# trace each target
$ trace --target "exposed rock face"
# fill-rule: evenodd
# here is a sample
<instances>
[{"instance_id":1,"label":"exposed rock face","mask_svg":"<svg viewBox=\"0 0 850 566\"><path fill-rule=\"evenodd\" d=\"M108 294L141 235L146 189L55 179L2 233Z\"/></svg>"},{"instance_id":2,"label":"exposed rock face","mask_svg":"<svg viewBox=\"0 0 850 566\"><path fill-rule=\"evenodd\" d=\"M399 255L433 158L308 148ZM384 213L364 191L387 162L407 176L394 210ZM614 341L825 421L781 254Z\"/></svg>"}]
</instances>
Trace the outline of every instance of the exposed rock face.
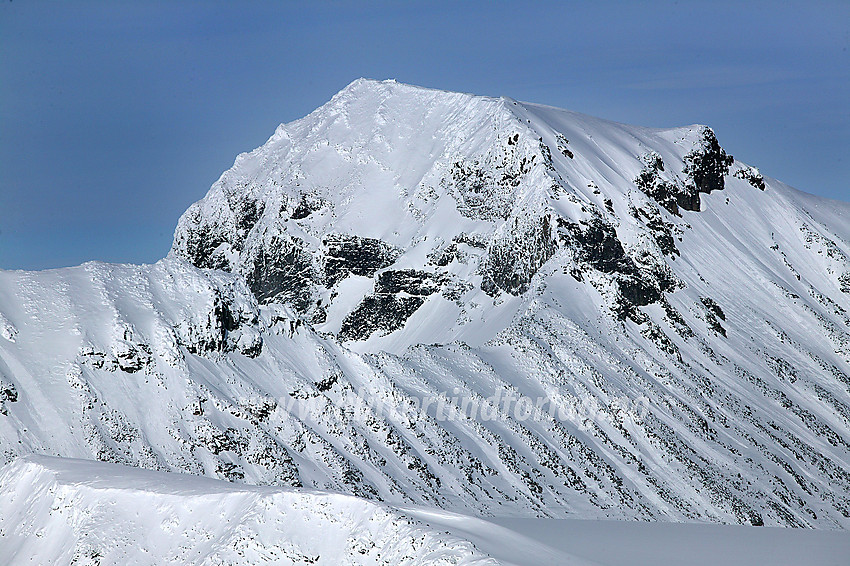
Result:
<instances>
[{"instance_id":1,"label":"exposed rock face","mask_svg":"<svg viewBox=\"0 0 850 566\"><path fill-rule=\"evenodd\" d=\"M290 218L293 220L301 220L310 216L311 214L320 210L328 204L324 199L314 194L302 193L295 208L292 212Z\"/></svg>"},{"instance_id":2,"label":"exposed rock face","mask_svg":"<svg viewBox=\"0 0 850 566\"><path fill-rule=\"evenodd\" d=\"M734 176L747 181L754 187L760 190L765 190L766 186L764 179L757 168L746 166L748 167L743 167L734 173Z\"/></svg>"},{"instance_id":3,"label":"exposed rock face","mask_svg":"<svg viewBox=\"0 0 850 566\"><path fill-rule=\"evenodd\" d=\"M578 224L559 218L559 226L562 239L573 251L577 260L604 273L630 273L634 271L634 263L626 254L613 226L598 217Z\"/></svg>"},{"instance_id":4,"label":"exposed rock face","mask_svg":"<svg viewBox=\"0 0 850 566\"><path fill-rule=\"evenodd\" d=\"M348 339L361 339L375 331L384 336L404 327L404 321L424 303L415 292L381 290L390 279L376 280L373 293L346 299L354 309L327 319L340 295L338 288L349 276L371 278L422 247L432 220L452 209L463 229L450 236L444 233L426 248L427 263L414 259L412 265L435 267L442 280L454 273L467 281L480 274L479 288L496 300L501 293L520 297L531 290L536 272L562 248L583 264L608 275L618 285L620 302L637 307L657 302L670 284L647 268L638 268L625 251L605 216L618 214L611 196L602 196L603 215L567 182L568 168L582 159L580 135L531 126L533 109L510 101L450 95L450 100L470 116L464 123L425 122L428 135L414 127L408 140L444 140L440 156L417 173L418 183L401 189L403 207L394 209L389 200L369 210L368 198L354 201L348 188L336 195L321 186L328 182L326 170L312 170L312 153L338 164L351 177L329 183L358 190L358 180L374 174L359 163L371 163L378 154L379 170L394 171L392 179L404 177L393 148L371 154L355 139L345 138L358 130L343 118L362 102L352 96L362 90L379 97L388 109L405 97L421 98L426 109L446 103L446 97L400 85L357 83L333 99L313 120L334 135L299 141L298 127L280 128L265 147L239 159L234 169L224 175L207 199L193 206L182 219L175 238L174 252L199 266L226 269L243 275L260 303L286 303L313 322ZM729 161L710 129L700 129L692 151L673 166L666 166L660 153L644 151L633 158L642 160L642 171L634 181L645 194L676 217L680 209L699 210L699 192L721 188ZM672 256L679 254L673 235L681 230L649 206L641 206L631 216L653 240L661 255ZM481 304L455 283L444 297L463 307ZM490 126L472 145L454 133L461 127L480 132L482 122ZM251 181L239 174L241 166L252 170L262 161L265 172ZM374 124L366 113L357 115L368 120L360 126L375 133L387 120L382 114ZM374 218L356 224L356 229L340 232L337 219ZM375 232L393 235L384 239L362 233L363 226L382 227ZM377 316L381 308L393 312L392 316ZM392 123L406 125L407 116ZM692 177L690 185L678 177Z\"/></svg>"},{"instance_id":5,"label":"exposed rock face","mask_svg":"<svg viewBox=\"0 0 850 566\"><path fill-rule=\"evenodd\" d=\"M466 256L458 251L458 244L453 242L447 246L433 250L428 256L428 264L435 265L441 267L445 267L455 261L465 261Z\"/></svg>"},{"instance_id":6,"label":"exposed rock face","mask_svg":"<svg viewBox=\"0 0 850 566\"><path fill-rule=\"evenodd\" d=\"M727 336L726 331L720 321L726 321L725 314L719 305L714 300L709 297L701 297L700 299L706 310L706 319L708 324L711 329L724 337Z\"/></svg>"},{"instance_id":7,"label":"exposed rock face","mask_svg":"<svg viewBox=\"0 0 850 566\"><path fill-rule=\"evenodd\" d=\"M14 384L8 383L0 382L0 415L8 415L9 413L7 406L8 403L14 403L18 401L18 395L17 390Z\"/></svg>"},{"instance_id":8,"label":"exposed rock face","mask_svg":"<svg viewBox=\"0 0 850 566\"><path fill-rule=\"evenodd\" d=\"M547 215L538 220L531 220L515 218L510 229L506 229L491 242L483 267L482 290L493 296L501 291L514 295L520 295L528 291L532 279L539 269L557 250L557 242L552 226L552 219Z\"/></svg>"},{"instance_id":9,"label":"exposed rock face","mask_svg":"<svg viewBox=\"0 0 850 566\"><path fill-rule=\"evenodd\" d=\"M367 339L374 331L381 331L386 334L402 327L407 319L424 303L425 298L418 296L402 296L385 293L377 293L373 295L367 295L357 307L346 316L338 336L342 341Z\"/></svg>"},{"instance_id":10,"label":"exposed rock face","mask_svg":"<svg viewBox=\"0 0 850 566\"><path fill-rule=\"evenodd\" d=\"M144 368L150 364L151 360L151 352L150 347L145 344L134 344L130 342L121 341L116 344L114 348L114 353L117 363L117 368L128 373L134 373Z\"/></svg>"},{"instance_id":11,"label":"exposed rock face","mask_svg":"<svg viewBox=\"0 0 850 566\"><path fill-rule=\"evenodd\" d=\"M375 292L379 294L391 294L404 293L416 296L428 296L440 290L440 278L426 271L411 269L403 270L388 270L381 273L378 277L375 286Z\"/></svg>"},{"instance_id":12,"label":"exposed rock face","mask_svg":"<svg viewBox=\"0 0 850 566\"><path fill-rule=\"evenodd\" d=\"M680 203L684 208L694 211L699 211L699 193L710 193L715 190L723 190L725 186L725 177L734 161L733 157L729 155L723 150L711 128L703 127L700 145L684 157L685 164L684 173L688 175L693 182L697 192L692 195L693 199L684 203Z\"/></svg>"},{"instance_id":13,"label":"exposed rock face","mask_svg":"<svg viewBox=\"0 0 850 566\"><path fill-rule=\"evenodd\" d=\"M254 250L250 256L250 263L245 264L246 279L252 291L258 300L263 303L275 302L288 304L300 312L307 313L314 304L315 284L318 277L318 272L303 240L285 233L279 233L268 239L270 245Z\"/></svg>"},{"instance_id":14,"label":"exposed rock face","mask_svg":"<svg viewBox=\"0 0 850 566\"><path fill-rule=\"evenodd\" d=\"M725 186L724 178L734 160L732 156L728 156L720 146L713 131L709 128L703 126L697 146L684 157L684 167L681 172L690 178L690 183L684 183L677 176L666 180L662 177L665 167L661 156L654 152L649 152L642 157L645 166L634 180L637 187L673 215L680 215L680 207L685 210L699 212L701 208L700 193L710 193L715 190L723 190Z\"/></svg>"},{"instance_id":15,"label":"exposed rock face","mask_svg":"<svg viewBox=\"0 0 850 566\"><path fill-rule=\"evenodd\" d=\"M339 335L340 340L361 340L367 338L376 331L386 334L403 327L408 318L425 302L426 297L439 291L441 287L441 278L425 271L408 269L395 271L391 270L382 272L377 278L374 288L374 293L366 296L358 306L344 319Z\"/></svg>"},{"instance_id":16,"label":"exposed rock face","mask_svg":"<svg viewBox=\"0 0 850 566\"><path fill-rule=\"evenodd\" d=\"M559 224L561 240L572 252L579 268L571 271L574 277L582 280L582 270L591 269L610 275L618 290L614 308L620 319L631 318L637 320L643 318L636 312L636 308L660 301L664 292L675 288L677 284L674 277L663 269L654 272L650 269L639 267L633 258L627 254L613 227L598 216L588 221L577 224L561 220Z\"/></svg>"},{"instance_id":17,"label":"exposed rock face","mask_svg":"<svg viewBox=\"0 0 850 566\"><path fill-rule=\"evenodd\" d=\"M364 238L356 236L331 234L327 236L323 241L326 251L324 268L325 278L329 287L334 285L350 274L371 277L380 269L387 267L393 263L399 256L401 252L385 242L372 238Z\"/></svg>"},{"instance_id":18,"label":"exposed rock face","mask_svg":"<svg viewBox=\"0 0 850 566\"><path fill-rule=\"evenodd\" d=\"M221 269L229 268L229 263L220 251L220 246L228 245L224 236L216 227L210 226L202 216L198 209L188 211L184 217L193 225L193 229L175 234L175 246L179 246L182 256L199 268Z\"/></svg>"},{"instance_id":19,"label":"exposed rock face","mask_svg":"<svg viewBox=\"0 0 850 566\"><path fill-rule=\"evenodd\" d=\"M839 276L839 280L840 288L843 293L850 294L850 272L844 273Z\"/></svg>"},{"instance_id":20,"label":"exposed rock face","mask_svg":"<svg viewBox=\"0 0 850 566\"><path fill-rule=\"evenodd\" d=\"M675 235L678 227L673 223L665 221L656 207L648 206L649 207L633 208L631 210L632 215L642 220L651 233L660 251L667 256L676 256L681 255L676 245L676 239Z\"/></svg>"},{"instance_id":21,"label":"exposed rock face","mask_svg":"<svg viewBox=\"0 0 850 566\"><path fill-rule=\"evenodd\" d=\"M656 153L647 153L643 159L645 164L641 172L635 179L636 186L672 214L679 215L679 206L681 201L687 204L691 201L690 195L686 193L685 188L674 182L666 181L659 174L665 170L662 158Z\"/></svg>"}]
</instances>

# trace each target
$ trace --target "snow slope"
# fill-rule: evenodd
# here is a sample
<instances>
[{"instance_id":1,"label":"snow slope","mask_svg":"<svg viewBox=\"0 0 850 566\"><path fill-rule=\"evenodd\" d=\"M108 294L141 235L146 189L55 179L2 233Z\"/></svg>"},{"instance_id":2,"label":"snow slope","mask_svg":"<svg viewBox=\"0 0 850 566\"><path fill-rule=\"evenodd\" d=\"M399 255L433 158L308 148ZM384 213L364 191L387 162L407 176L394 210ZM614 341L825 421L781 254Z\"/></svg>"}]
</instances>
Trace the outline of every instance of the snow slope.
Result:
<instances>
[{"instance_id":1,"label":"snow slope","mask_svg":"<svg viewBox=\"0 0 850 566\"><path fill-rule=\"evenodd\" d=\"M563 566L670 564L674 563L743 565L769 563L777 566L841 564L850 551L850 538L841 532L700 525L536 519L500 519L491 521L419 507L396 508L338 493L246 486L180 474L166 474L89 461L29 456L0 469L0 562L11 566L21 564L229 564L233 565L292 564L417 564Z\"/></svg>"},{"instance_id":2,"label":"snow slope","mask_svg":"<svg viewBox=\"0 0 850 566\"><path fill-rule=\"evenodd\" d=\"M383 501L494 515L641 519L848 528L850 517L850 205L805 195L724 154L711 131L702 126L657 130L617 124L567 111L514 101L430 90L386 81L357 80L308 117L279 127L266 144L238 160L180 220L170 256L151 267L88 263L76 268L38 272L0 272L0 445L5 460L32 453L99 459L142 467L206 475L240 482L336 490ZM468 418L458 406L442 420L435 405L417 413L417 404L443 396L487 406L496 419ZM523 420L514 404L491 401L496 393L544 400L557 411ZM358 413L360 399L372 404Z\"/></svg>"},{"instance_id":3,"label":"snow slope","mask_svg":"<svg viewBox=\"0 0 850 566\"><path fill-rule=\"evenodd\" d=\"M100 565L219 564L259 566L263 564L372 565L429 564L491 566L511 563L496 560L462 537L442 528L438 529L390 507L343 494L289 489L248 487L193 476L157 473L82 460L30 457L6 466L0 476L0 561L4 564L96 564ZM509 535L500 543L491 542L492 554L519 556L504 541L525 544L532 551L526 556L538 564L591 564L550 549L494 525L486 525L490 532ZM456 515L453 520L472 527L484 521Z\"/></svg>"}]
</instances>

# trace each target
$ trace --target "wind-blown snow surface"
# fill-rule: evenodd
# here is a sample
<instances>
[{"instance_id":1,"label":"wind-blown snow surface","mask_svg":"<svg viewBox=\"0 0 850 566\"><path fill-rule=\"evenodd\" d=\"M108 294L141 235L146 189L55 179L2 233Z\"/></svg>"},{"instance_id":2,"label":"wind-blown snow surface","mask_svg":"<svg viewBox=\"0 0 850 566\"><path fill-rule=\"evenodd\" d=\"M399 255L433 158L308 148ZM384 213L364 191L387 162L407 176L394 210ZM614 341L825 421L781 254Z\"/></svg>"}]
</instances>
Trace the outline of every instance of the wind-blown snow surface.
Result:
<instances>
[{"instance_id":1,"label":"wind-blown snow surface","mask_svg":"<svg viewBox=\"0 0 850 566\"><path fill-rule=\"evenodd\" d=\"M0 472L0 563L5 564L90 564L107 565L216 564L261 566L266 564L373 565L426 564L468 566L497 566L501 564L591 564L478 519L435 512L431 518L467 529L503 538L485 542L493 557L521 558L519 562L498 561L464 538L447 530L443 524L438 529L406 512L345 494L287 489L250 487L178 474L165 474L81 460L31 457L10 464Z\"/></svg>"},{"instance_id":2,"label":"wind-blown snow surface","mask_svg":"<svg viewBox=\"0 0 850 566\"><path fill-rule=\"evenodd\" d=\"M850 205L804 195L725 155L711 131L699 125L663 131L622 125L554 108L359 79L305 119L281 126L263 147L243 156L179 222L171 255L154 266L90 264L48 272L0 272L0 448L6 460L29 453L91 458L254 483L338 490L374 499L497 515L687 520L839 528L850 526ZM569 414L521 420L512 406L499 404L492 419L439 419L433 405L424 415L408 409L443 392L486 405L497 391L544 399ZM355 412L357 393L396 409Z\"/></svg>"},{"instance_id":3,"label":"wind-blown snow surface","mask_svg":"<svg viewBox=\"0 0 850 566\"><path fill-rule=\"evenodd\" d=\"M775 566L841 564L850 551L850 539L842 532L757 528L753 527L543 519L501 519L493 522L432 509L412 507L398 508L338 493L239 485L187 475L153 472L91 461L29 456L6 466L0 472L0 563L11 566L21 564L90 564L107 565L216 564L261 566L266 564L369 565L419 564L557 566L672 564L745 565L770 563Z\"/></svg>"}]
</instances>

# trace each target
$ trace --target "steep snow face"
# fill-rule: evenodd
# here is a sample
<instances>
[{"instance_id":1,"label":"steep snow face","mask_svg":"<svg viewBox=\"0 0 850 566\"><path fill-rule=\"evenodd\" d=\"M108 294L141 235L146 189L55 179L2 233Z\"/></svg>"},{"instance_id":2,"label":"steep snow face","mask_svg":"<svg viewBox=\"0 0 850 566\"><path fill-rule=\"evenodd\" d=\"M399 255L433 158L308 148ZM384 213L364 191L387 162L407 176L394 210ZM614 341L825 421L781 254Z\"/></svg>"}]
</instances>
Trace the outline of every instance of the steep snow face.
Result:
<instances>
[{"instance_id":1,"label":"steep snow face","mask_svg":"<svg viewBox=\"0 0 850 566\"><path fill-rule=\"evenodd\" d=\"M95 458L247 482L335 489L367 497L502 514L696 520L847 528L850 517L850 206L802 194L725 155L713 132L701 125L664 131L634 127L531 104L359 80L305 119L280 127L265 146L245 155L180 220L171 257L151 267L97 265L38 273L0 272L0 446L6 459L33 452ZM547 403L531 419L516 398ZM464 401L486 409L491 418L469 417Z\"/></svg>"}]
</instances>

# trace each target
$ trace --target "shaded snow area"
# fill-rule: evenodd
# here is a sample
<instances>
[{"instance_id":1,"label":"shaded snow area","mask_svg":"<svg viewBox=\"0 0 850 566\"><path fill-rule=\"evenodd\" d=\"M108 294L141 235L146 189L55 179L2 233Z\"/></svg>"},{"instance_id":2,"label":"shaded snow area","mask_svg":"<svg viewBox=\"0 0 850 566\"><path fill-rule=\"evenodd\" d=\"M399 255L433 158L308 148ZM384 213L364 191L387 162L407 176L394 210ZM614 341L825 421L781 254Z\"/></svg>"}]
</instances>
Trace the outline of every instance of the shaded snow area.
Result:
<instances>
[{"instance_id":1,"label":"shaded snow area","mask_svg":"<svg viewBox=\"0 0 850 566\"><path fill-rule=\"evenodd\" d=\"M304 490L245 486L193 476L148 471L90 461L29 456L0 469L0 564L32 564L127 565L194 564L263 565L270 564L363 565L427 564L465 566L576 566L677 564L742 566L754 564L791 565L841 565L850 553L850 538L843 532L733 526L542 519L483 519L418 507L397 508L344 494Z\"/></svg>"},{"instance_id":2,"label":"shaded snow area","mask_svg":"<svg viewBox=\"0 0 850 566\"><path fill-rule=\"evenodd\" d=\"M847 563L850 552L850 536L845 532L801 529L676 523L539 519L491 519L495 524L525 535L538 543L549 545L555 549L569 549L577 557L610 566L647 566L668 565L709 566L750 566L757 564L776 566L839 566Z\"/></svg>"},{"instance_id":3,"label":"shaded snow area","mask_svg":"<svg viewBox=\"0 0 850 566\"><path fill-rule=\"evenodd\" d=\"M278 127L266 144L244 155L180 218L169 256L153 265L84 264L78 267L37 272L0 271L0 464L33 454L86 459L225 480L249 494L252 485L340 492L370 501L363 509L410 506L483 517L699 522L835 530L850 527L850 205L800 193L727 154L711 128L698 125L662 130L624 125L542 105L359 79L307 117Z\"/></svg>"}]
</instances>

